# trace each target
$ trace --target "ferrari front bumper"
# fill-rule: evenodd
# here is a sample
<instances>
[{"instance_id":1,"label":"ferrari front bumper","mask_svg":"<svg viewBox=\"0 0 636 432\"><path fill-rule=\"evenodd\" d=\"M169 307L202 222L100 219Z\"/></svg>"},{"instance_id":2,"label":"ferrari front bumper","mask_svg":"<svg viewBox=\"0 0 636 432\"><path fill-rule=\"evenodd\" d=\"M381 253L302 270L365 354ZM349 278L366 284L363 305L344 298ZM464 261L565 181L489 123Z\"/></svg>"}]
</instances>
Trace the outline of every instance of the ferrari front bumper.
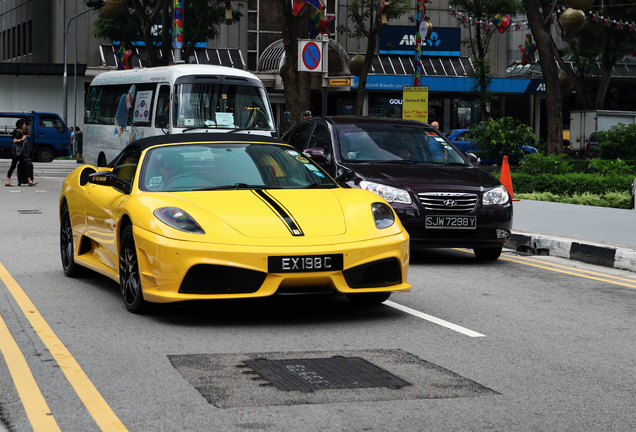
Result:
<instances>
[{"instance_id":1,"label":"ferrari front bumper","mask_svg":"<svg viewBox=\"0 0 636 432\"><path fill-rule=\"evenodd\" d=\"M163 303L187 300L261 297L270 296L277 293L331 291L344 294L353 293L410 291L410 284L406 282L410 255L408 234L404 231L399 234L376 239L316 246L255 246L231 245L175 240L164 237L135 226L133 230L136 244L144 299L151 302ZM343 270L268 273L268 256L315 256L343 254ZM383 277L384 273L391 274Z\"/></svg>"}]
</instances>

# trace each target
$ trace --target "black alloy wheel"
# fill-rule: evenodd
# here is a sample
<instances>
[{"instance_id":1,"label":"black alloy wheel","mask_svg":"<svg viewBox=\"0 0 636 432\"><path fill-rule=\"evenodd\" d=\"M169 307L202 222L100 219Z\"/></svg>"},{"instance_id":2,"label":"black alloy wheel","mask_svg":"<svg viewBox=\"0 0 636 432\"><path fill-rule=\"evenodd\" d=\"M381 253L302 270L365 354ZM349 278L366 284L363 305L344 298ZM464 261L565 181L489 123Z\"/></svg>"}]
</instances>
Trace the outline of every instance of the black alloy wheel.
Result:
<instances>
[{"instance_id":1,"label":"black alloy wheel","mask_svg":"<svg viewBox=\"0 0 636 432\"><path fill-rule=\"evenodd\" d=\"M62 207L61 215L62 213L60 231L60 248L62 265L65 275L69 277L75 277L81 274L82 267L75 263L74 258L74 250L73 233L68 206L66 202L65 202Z\"/></svg>"},{"instance_id":2,"label":"black alloy wheel","mask_svg":"<svg viewBox=\"0 0 636 432\"><path fill-rule=\"evenodd\" d=\"M121 236L119 264L120 289L124 303L128 311L134 313L142 313L147 306L147 302L143 298L136 248L133 233L132 224L125 227Z\"/></svg>"}]
</instances>

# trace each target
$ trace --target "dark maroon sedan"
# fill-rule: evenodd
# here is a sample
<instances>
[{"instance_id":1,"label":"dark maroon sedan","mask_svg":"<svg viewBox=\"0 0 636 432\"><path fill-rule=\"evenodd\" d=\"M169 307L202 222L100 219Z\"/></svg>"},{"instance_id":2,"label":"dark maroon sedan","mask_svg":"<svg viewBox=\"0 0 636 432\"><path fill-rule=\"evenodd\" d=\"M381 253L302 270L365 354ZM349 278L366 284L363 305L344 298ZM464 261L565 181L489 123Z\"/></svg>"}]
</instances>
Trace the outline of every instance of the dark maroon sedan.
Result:
<instances>
[{"instance_id":1,"label":"dark maroon sedan","mask_svg":"<svg viewBox=\"0 0 636 432\"><path fill-rule=\"evenodd\" d=\"M332 176L348 175L353 179L347 184L376 192L392 205L411 237L411 246L434 247L454 247L471 248L479 260L496 260L510 237L513 211L510 196L500 182L488 173L476 167L476 157L463 153L435 129L424 123L391 118L345 116L312 117L296 125L286 133L283 139L312 158Z\"/></svg>"}]
</instances>

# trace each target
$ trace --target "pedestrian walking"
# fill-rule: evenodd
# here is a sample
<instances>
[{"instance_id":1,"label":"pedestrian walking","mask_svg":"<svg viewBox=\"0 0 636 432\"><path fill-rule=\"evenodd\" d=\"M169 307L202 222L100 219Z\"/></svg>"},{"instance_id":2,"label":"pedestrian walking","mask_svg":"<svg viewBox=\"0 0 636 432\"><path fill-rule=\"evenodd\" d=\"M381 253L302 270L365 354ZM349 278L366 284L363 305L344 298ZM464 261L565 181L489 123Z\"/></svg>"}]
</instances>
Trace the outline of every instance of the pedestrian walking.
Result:
<instances>
[{"instance_id":1,"label":"pedestrian walking","mask_svg":"<svg viewBox=\"0 0 636 432\"><path fill-rule=\"evenodd\" d=\"M83 162L82 158L83 142L83 133L80 129L78 125L75 128L75 142L77 158L77 163L81 163Z\"/></svg>"},{"instance_id":2,"label":"pedestrian walking","mask_svg":"<svg viewBox=\"0 0 636 432\"><path fill-rule=\"evenodd\" d=\"M18 164L24 164L26 157L29 153L27 138L23 131L26 129L26 123L25 119L19 119L16 123L16 128L13 132L12 151L12 161L7 175L7 179L4 186L14 186L11 183L11 177ZM29 186L33 186L39 183L32 181L32 175L27 178Z\"/></svg>"},{"instance_id":3,"label":"pedestrian walking","mask_svg":"<svg viewBox=\"0 0 636 432\"><path fill-rule=\"evenodd\" d=\"M308 119L312 117L312 112L308 110L303 113L303 119Z\"/></svg>"}]
</instances>

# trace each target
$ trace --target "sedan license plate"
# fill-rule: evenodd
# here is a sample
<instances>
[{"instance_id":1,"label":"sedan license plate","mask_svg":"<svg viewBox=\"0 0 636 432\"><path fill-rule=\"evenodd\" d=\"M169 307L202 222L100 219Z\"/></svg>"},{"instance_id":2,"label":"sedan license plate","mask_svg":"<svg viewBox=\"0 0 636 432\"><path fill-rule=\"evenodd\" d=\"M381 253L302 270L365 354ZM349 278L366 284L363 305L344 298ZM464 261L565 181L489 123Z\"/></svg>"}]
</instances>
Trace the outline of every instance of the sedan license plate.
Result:
<instances>
[{"instance_id":1,"label":"sedan license plate","mask_svg":"<svg viewBox=\"0 0 636 432\"><path fill-rule=\"evenodd\" d=\"M476 229L476 216L426 216L425 228L430 229Z\"/></svg>"},{"instance_id":2,"label":"sedan license plate","mask_svg":"<svg viewBox=\"0 0 636 432\"><path fill-rule=\"evenodd\" d=\"M329 254L327 255L284 256L272 256L268 257L268 272L271 273L310 272L333 271L338 271L343 269L343 254Z\"/></svg>"}]
</instances>

